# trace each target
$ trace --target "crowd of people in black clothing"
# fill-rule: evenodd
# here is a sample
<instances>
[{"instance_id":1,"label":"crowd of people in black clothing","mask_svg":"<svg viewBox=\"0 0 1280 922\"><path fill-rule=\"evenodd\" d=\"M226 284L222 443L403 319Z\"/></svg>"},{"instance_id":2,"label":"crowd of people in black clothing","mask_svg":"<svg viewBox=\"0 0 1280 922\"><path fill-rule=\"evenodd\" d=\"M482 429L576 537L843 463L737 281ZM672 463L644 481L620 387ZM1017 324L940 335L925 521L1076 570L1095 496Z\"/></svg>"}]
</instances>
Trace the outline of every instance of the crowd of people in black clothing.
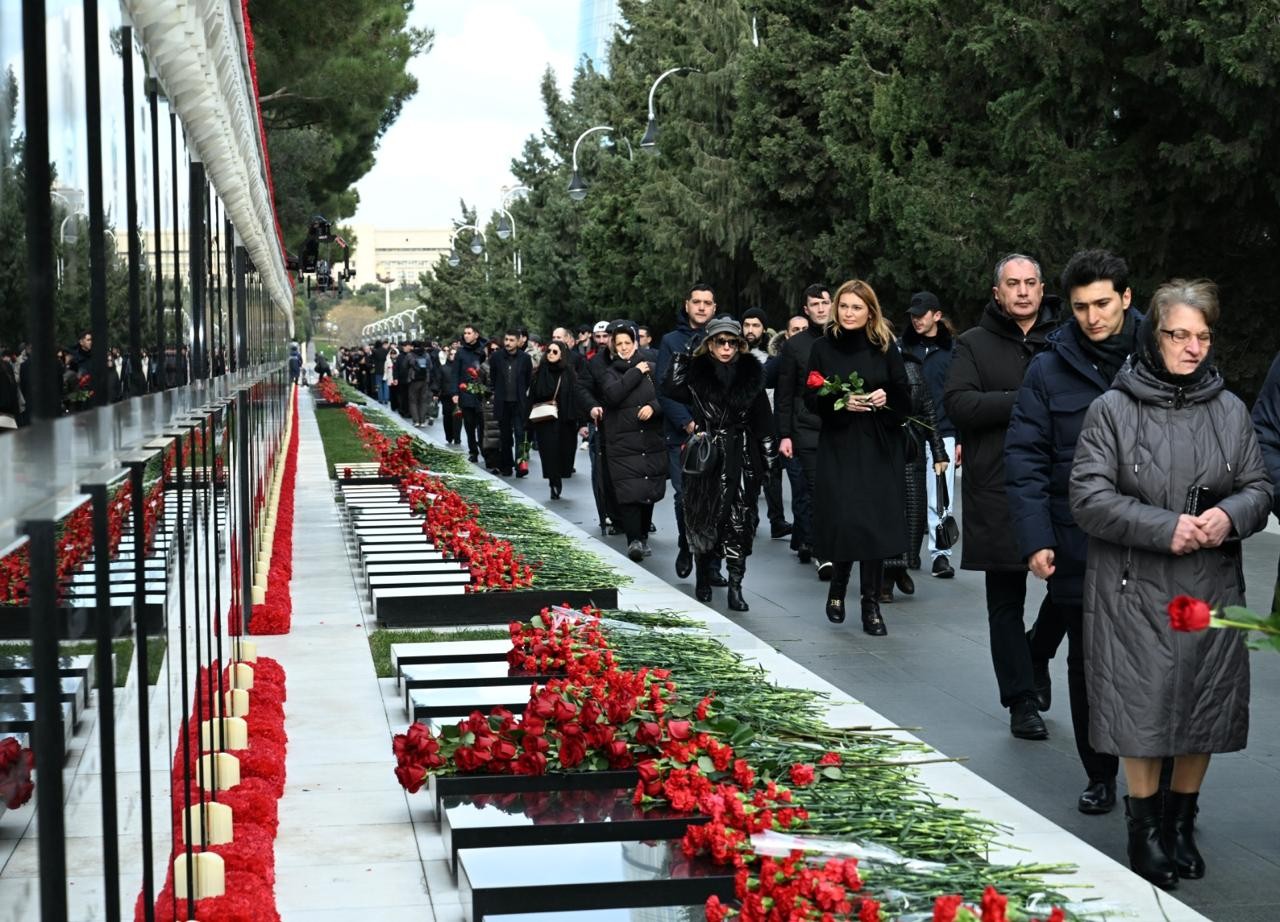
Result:
<instances>
[{"instance_id":1,"label":"crowd of people in black clothing","mask_svg":"<svg viewBox=\"0 0 1280 922\"><path fill-rule=\"evenodd\" d=\"M912 570L952 578L954 471L963 461L960 566L984 575L993 667L1015 738L1047 739L1041 712L1052 706L1048 664L1065 638L1073 731L1088 782L1077 803L1082 813L1103 814L1115 807L1118 769L1125 768L1130 863L1138 873L1164 888L1205 874L1193 835L1200 787L1212 753L1244 748L1248 722L1248 658L1238 631L1171 636L1166 606L1179 593L1221 605L1243 603L1240 541L1261 529L1277 504L1271 485L1280 482L1280 358L1251 414L1227 389L1212 360L1213 328L1221 312L1213 283L1175 279L1157 289L1144 315L1134 306L1125 261L1104 250L1076 253L1062 272L1060 297L1049 295L1037 260L1013 253L995 265L991 299L976 326L958 335L930 291L913 294L896 333L871 284L811 285L783 330L770 332L763 310L719 314L711 285L692 285L670 331L656 345L648 328L623 319L552 331L544 344L518 328L488 340L474 324L449 343L385 343L342 351L338 373L420 425L443 419L446 439L498 475L527 476L533 447L554 501L585 447L602 534L624 534L630 558L649 557L654 505L671 489L678 541L675 571L704 603L725 586L730 611L747 611L742 582L760 525L759 498L763 492L771 539L790 538L792 552L828 583L825 617L841 624L856 562L862 629L874 637L888 633L882 604L915 591ZM1028 573L1048 582L1048 592L1030 631L1023 623ZM790 520L783 503L782 477L790 484Z\"/></svg>"},{"instance_id":2,"label":"crowd of people in black clothing","mask_svg":"<svg viewBox=\"0 0 1280 922\"><path fill-rule=\"evenodd\" d=\"M167 348L162 357L153 351L141 350L136 361L130 353L113 347L107 353L107 400L112 403L160 389L186 384L191 378L190 350L185 344L177 349ZM0 432L25 426L30 422L29 404L31 391L30 346L0 349ZM63 413L71 413L95 403L92 362L94 346L91 331L84 330L74 345L57 350ZM216 349L210 359L212 376L226 374L227 366L224 350Z\"/></svg>"}]
</instances>

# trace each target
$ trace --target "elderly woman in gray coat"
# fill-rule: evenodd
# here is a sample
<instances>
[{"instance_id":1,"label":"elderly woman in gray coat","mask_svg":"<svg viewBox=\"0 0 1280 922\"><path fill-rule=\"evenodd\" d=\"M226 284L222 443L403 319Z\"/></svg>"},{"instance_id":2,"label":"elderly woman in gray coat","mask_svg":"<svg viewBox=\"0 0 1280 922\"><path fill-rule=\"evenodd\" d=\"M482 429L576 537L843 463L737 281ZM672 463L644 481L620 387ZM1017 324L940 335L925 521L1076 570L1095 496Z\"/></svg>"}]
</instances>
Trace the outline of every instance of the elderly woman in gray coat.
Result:
<instances>
[{"instance_id":1,"label":"elderly woman in gray coat","mask_svg":"<svg viewBox=\"0 0 1280 922\"><path fill-rule=\"evenodd\" d=\"M1242 750L1248 741L1249 656L1240 632L1227 629L1175 634L1166 611L1170 599L1184 593L1218 606L1244 603L1240 541L1264 527L1271 505L1271 490L1246 406L1226 389L1210 358L1213 326L1219 315L1216 287L1211 282L1174 280L1156 290L1136 348L1109 391L1096 400L1087 413L1075 455L1070 487L1072 515L1090 537L1084 595L1085 660L1090 701L1090 739L1096 750L1121 756L1127 780L1128 855L1132 869L1157 886L1173 888L1178 878L1202 878L1205 866L1192 837L1198 794L1212 753ZM1162 759L1174 758L1171 791L1162 799L1159 784Z\"/></svg>"}]
</instances>

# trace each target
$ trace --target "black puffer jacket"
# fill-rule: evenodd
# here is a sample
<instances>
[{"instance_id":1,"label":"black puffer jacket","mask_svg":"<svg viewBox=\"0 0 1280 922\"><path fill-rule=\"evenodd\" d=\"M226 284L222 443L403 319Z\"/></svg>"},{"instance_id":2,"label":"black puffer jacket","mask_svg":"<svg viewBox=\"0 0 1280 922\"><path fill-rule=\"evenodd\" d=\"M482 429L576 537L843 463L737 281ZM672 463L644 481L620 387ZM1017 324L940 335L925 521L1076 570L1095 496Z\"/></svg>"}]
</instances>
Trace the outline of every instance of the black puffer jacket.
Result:
<instances>
[{"instance_id":1,"label":"black puffer jacket","mask_svg":"<svg viewBox=\"0 0 1280 922\"><path fill-rule=\"evenodd\" d=\"M683 508L688 544L695 554L715 554L733 559L749 556L758 521L758 497L767 469L778 461L772 416L764 387L764 371L760 363L748 355L739 355L727 369L717 369L718 360L705 352L697 356L684 352L675 354L664 389L667 397L691 407L697 431L710 432L719 448L719 465L708 473L700 475L683 474Z\"/></svg>"},{"instance_id":2,"label":"black puffer jacket","mask_svg":"<svg viewBox=\"0 0 1280 922\"><path fill-rule=\"evenodd\" d=\"M1045 348L1048 335L1056 326L1059 299L1046 296L1038 318L1025 334L1014 320L1008 317L994 301L989 303L978 325L957 338L945 388L945 410L956 427L963 450L961 523L963 539L962 568L971 570L992 571L1026 570L1026 562L1017 545L1008 507L1004 461L1005 436L1021 384L1032 358Z\"/></svg>"},{"instance_id":3,"label":"black puffer jacket","mask_svg":"<svg viewBox=\"0 0 1280 922\"><path fill-rule=\"evenodd\" d=\"M617 501L624 504L655 503L664 496L667 471L667 459L660 405L654 378L654 361L637 350L628 361L617 357L605 367L602 386L605 415L605 454ZM646 421L639 418L639 410L646 405L652 409L652 414ZM643 374L636 366L643 361L648 361L650 370Z\"/></svg>"}]
</instances>

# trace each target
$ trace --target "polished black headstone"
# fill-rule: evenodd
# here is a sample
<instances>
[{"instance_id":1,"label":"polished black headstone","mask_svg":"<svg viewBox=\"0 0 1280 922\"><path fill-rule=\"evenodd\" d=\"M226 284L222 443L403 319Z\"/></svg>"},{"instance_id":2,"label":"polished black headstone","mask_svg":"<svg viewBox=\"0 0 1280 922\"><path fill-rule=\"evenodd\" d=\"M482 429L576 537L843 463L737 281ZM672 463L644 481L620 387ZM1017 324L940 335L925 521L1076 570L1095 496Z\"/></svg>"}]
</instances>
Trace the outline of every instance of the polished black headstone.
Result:
<instances>
[{"instance_id":1,"label":"polished black headstone","mask_svg":"<svg viewBox=\"0 0 1280 922\"><path fill-rule=\"evenodd\" d=\"M424 720L434 730L438 730L439 726L455 723L478 710L486 713L493 707L503 707L516 714L522 713L528 704L529 694L528 685L493 685L455 688L406 689L406 707L413 721Z\"/></svg>"},{"instance_id":2,"label":"polished black headstone","mask_svg":"<svg viewBox=\"0 0 1280 922\"><path fill-rule=\"evenodd\" d=\"M597 771L555 772L537 776L497 774L485 774L429 775L427 789L438 816L442 797L454 795L511 792L518 791L589 790L634 787L640 778L635 768Z\"/></svg>"},{"instance_id":3,"label":"polished black headstone","mask_svg":"<svg viewBox=\"0 0 1280 922\"><path fill-rule=\"evenodd\" d=\"M459 849L503 846L674 839L682 837L689 826L706 823L705 815L680 813L666 807L643 810L633 804L634 786L590 791L532 791L443 797L441 804L441 830L445 848L456 875Z\"/></svg>"},{"instance_id":4,"label":"polished black headstone","mask_svg":"<svg viewBox=\"0 0 1280 922\"><path fill-rule=\"evenodd\" d=\"M504 659L481 662L441 664L406 664L399 669L399 676L402 687L407 689L460 688L474 686L514 685L526 688L533 683L544 683L555 675L510 668Z\"/></svg>"},{"instance_id":5,"label":"polished black headstone","mask_svg":"<svg viewBox=\"0 0 1280 922\"><path fill-rule=\"evenodd\" d=\"M466 919L479 922L491 915L518 912L560 912L698 904L714 894L726 900L734 895L734 867L715 865L703 858L688 859L681 851L679 839L654 842L626 841L611 843L562 844L463 849L459 853L458 890Z\"/></svg>"},{"instance_id":6,"label":"polished black headstone","mask_svg":"<svg viewBox=\"0 0 1280 922\"><path fill-rule=\"evenodd\" d=\"M505 661L507 653L511 648L511 641L504 639L472 641L447 641L436 643L393 644L391 648L391 660L398 671L411 664L480 662L497 660Z\"/></svg>"}]
</instances>

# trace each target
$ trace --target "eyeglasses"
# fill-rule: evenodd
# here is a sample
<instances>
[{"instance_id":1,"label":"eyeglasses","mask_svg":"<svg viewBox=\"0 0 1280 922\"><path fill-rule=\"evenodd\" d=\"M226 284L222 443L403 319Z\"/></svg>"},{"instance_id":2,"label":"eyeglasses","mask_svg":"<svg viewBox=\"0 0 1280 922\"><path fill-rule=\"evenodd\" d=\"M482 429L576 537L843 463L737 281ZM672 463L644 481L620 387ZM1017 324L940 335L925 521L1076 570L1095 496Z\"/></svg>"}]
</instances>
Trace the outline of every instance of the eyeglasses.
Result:
<instances>
[{"instance_id":1,"label":"eyeglasses","mask_svg":"<svg viewBox=\"0 0 1280 922\"><path fill-rule=\"evenodd\" d=\"M1180 345L1184 345L1189 342L1192 337L1196 338L1201 345L1207 346L1211 344L1213 337L1212 331L1205 331L1195 334L1185 329L1179 329L1169 330L1161 329L1159 332L1166 336L1173 342Z\"/></svg>"},{"instance_id":2,"label":"eyeglasses","mask_svg":"<svg viewBox=\"0 0 1280 922\"><path fill-rule=\"evenodd\" d=\"M735 338L720 337L713 340L711 344L714 348L734 347L738 346L739 340Z\"/></svg>"}]
</instances>

